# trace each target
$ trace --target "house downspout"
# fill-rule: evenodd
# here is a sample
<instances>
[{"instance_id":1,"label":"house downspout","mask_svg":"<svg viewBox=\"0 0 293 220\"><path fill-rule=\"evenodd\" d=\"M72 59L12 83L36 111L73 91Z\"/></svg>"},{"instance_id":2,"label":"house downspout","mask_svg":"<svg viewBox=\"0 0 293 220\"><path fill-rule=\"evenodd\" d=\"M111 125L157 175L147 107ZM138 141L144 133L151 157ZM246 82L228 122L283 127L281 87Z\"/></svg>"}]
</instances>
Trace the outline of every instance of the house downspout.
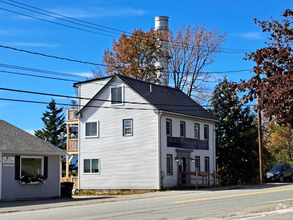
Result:
<instances>
[{"instance_id":1,"label":"house downspout","mask_svg":"<svg viewBox=\"0 0 293 220\"><path fill-rule=\"evenodd\" d=\"M159 189L160 191L163 187L163 182L162 169L161 152L161 123L162 113L160 110L158 113L158 173L159 181L158 179L159 183Z\"/></svg>"}]
</instances>

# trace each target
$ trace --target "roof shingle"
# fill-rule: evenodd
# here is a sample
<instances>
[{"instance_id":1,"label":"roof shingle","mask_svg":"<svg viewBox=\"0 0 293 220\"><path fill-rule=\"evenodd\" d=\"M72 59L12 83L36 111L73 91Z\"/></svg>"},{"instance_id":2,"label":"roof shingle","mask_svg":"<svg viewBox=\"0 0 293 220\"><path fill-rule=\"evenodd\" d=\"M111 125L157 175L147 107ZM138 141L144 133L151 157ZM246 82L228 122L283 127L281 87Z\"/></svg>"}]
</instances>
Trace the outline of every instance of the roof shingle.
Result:
<instances>
[{"instance_id":1,"label":"roof shingle","mask_svg":"<svg viewBox=\"0 0 293 220\"><path fill-rule=\"evenodd\" d=\"M64 151L53 145L49 143L14 126L10 124L3 120L0 120L0 152L13 153L33 153L48 154L63 155L68 154Z\"/></svg>"}]
</instances>

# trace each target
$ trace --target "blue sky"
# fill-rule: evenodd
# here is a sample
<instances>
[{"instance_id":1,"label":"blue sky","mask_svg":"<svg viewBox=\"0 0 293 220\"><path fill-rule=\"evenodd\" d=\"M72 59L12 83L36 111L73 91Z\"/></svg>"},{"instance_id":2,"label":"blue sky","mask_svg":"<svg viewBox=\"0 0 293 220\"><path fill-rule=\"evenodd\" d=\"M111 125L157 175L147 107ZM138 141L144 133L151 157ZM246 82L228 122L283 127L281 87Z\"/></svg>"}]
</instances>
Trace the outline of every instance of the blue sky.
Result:
<instances>
[{"instance_id":1,"label":"blue sky","mask_svg":"<svg viewBox=\"0 0 293 220\"><path fill-rule=\"evenodd\" d=\"M221 32L228 32L227 40L223 46L228 49L233 49L254 51L259 48L263 47L268 35L261 32L261 28L254 24L253 19L267 20L271 17L280 18L281 13L288 8L292 9L293 5L292 0L281 0L277 1L269 0L248 0L244 1L226 0L207 0L203 1L193 0L184 0L178 1L168 0L150 0L146 1L128 0L99 1L95 0L80 1L76 0L52 0L48 1L26 0L19 0L19 2L32 6L89 22L129 32L135 29L149 30L154 24L154 16L169 16L169 27L176 31L177 27L181 25L192 25L205 23L207 27L214 28L218 27ZM5 2L16 4L8 0L2 0L0 4L0 45L46 54L95 63L101 63L104 50L111 47L114 38L107 36L86 32L27 17L7 11L8 10L60 23L57 19L50 18L3 3ZM30 54L0 47L1 64L18 66L79 75L84 76L91 73L92 65L77 63L40 56ZM74 96L73 82L31 77L5 73L1 71L7 71L61 78L62 76L51 75L6 68L0 65L0 72L1 76L0 88L5 88L55 94ZM43 127L42 114L46 109L46 104L33 104L0 100L0 118L20 128L29 132ZM253 62L243 60L245 53L221 53L213 64L204 70L209 71L228 71L248 69L253 69ZM0 98L49 102L53 97L12 92L0 90ZM248 72L238 72L234 73L224 74L230 80L237 82L241 79L248 79L252 74ZM55 98L57 103L69 103L66 98ZM83 78L74 78L62 77L77 81L83 81ZM111 33L93 30L105 34L114 35Z\"/></svg>"}]
</instances>

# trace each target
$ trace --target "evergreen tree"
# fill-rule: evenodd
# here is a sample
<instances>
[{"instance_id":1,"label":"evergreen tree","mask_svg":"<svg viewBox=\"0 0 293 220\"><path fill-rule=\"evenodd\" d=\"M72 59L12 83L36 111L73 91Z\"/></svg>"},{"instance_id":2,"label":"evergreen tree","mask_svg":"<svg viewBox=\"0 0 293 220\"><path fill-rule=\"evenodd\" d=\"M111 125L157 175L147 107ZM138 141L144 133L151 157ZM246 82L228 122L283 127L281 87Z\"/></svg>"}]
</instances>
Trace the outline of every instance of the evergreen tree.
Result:
<instances>
[{"instance_id":1,"label":"evergreen tree","mask_svg":"<svg viewBox=\"0 0 293 220\"><path fill-rule=\"evenodd\" d=\"M44 123L44 128L35 131L35 136L36 136L60 148L65 150L66 148L66 135L65 137L66 131L65 117L62 111L63 111L63 107L59 108L57 108L56 103L54 99L52 99L52 100L47 107L48 110L44 113L43 112L43 117L41 118Z\"/></svg>"},{"instance_id":2,"label":"evergreen tree","mask_svg":"<svg viewBox=\"0 0 293 220\"><path fill-rule=\"evenodd\" d=\"M233 83L227 81L227 79L223 79L216 87L211 100L211 104L214 109L209 111L220 120L216 123L216 151L218 171L221 176L222 182L226 185L242 183L253 180L257 177L259 164L258 163L258 144L257 139L258 135L257 130L256 116L250 111L249 107L245 107L238 97L233 87Z\"/></svg>"}]
</instances>

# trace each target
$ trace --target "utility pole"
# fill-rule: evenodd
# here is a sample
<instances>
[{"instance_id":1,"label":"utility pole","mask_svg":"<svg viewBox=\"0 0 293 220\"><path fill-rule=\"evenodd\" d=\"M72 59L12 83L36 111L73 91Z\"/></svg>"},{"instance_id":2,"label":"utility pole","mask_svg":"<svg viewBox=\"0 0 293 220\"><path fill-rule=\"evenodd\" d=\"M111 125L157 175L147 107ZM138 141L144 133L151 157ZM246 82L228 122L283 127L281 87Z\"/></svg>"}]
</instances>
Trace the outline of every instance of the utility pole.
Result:
<instances>
[{"instance_id":1,"label":"utility pole","mask_svg":"<svg viewBox=\"0 0 293 220\"><path fill-rule=\"evenodd\" d=\"M262 123L261 114L261 110L262 109L258 108L258 131L259 147L259 161L260 177L260 184L263 184L263 154L262 137ZM257 103L259 107L259 95L257 98Z\"/></svg>"}]
</instances>

